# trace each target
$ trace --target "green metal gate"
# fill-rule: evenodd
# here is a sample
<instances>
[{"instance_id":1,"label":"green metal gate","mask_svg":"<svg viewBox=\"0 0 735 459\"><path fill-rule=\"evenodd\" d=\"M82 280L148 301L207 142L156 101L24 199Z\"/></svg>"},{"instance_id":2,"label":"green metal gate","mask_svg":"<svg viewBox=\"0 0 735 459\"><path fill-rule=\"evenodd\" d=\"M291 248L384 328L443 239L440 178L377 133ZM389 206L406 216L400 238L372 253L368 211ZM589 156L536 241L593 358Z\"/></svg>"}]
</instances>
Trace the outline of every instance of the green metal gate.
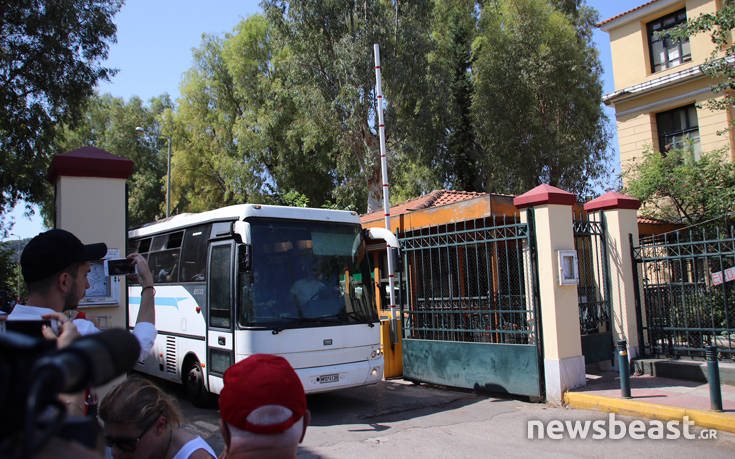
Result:
<instances>
[{"instance_id":1,"label":"green metal gate","mask_svg":"<svg viewBox=\"0 0 735 459\"><path fill-rule=\"evenodd\" d=\"M407 281L407 301L402 306L403 328L403 364L404 378L417 381L537 397L543 397L543 385L536 262L533 214L530 210L528 224L519 222L517 217L490 217L418 229L401 234L400 241L404 258L402 275Z\"/></svg>"},{"instance_id":2,"label":"green metal gate","mask_svg":"<svg viewBox=\"0 0 735 459\"><path fill-rule=\"evenodd\" d=\"M646 354L655 356L692 357L704 357L706 345L717 345L719 358L735 358L735 229L727 221L717 227L713 224L642 238L637 247L633 247L633 269L640 275L642 296L636 287L636 310L639 326L638 334L644 344Z\"/></svg>"},{"instance_id":3,"label":"green metal gate","mask_svg":"<svg viewBox=\"0 0 735 459\"><path fill-rule=\"evenodd\" d=\"M592 215L582 212L575 216L573 223L575 246L578 255L579 281L577 287L579 308L582 351L587 364L608 360L613 361L613 345L611 316L610 290L605 218L602 212Z\"/></svg>"}]
</instances>

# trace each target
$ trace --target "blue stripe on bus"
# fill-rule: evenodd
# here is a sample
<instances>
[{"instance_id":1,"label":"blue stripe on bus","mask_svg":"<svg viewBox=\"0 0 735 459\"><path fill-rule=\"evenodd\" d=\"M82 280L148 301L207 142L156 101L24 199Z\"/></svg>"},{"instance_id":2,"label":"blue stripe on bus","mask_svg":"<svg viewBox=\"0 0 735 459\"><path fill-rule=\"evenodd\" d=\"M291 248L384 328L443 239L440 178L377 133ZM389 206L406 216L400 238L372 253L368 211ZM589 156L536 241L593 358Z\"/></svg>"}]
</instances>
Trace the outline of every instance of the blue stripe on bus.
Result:
<instances>
[{"instance_id":1,"label":"blue stripe on bus","mask_svg":"<svg viewBox=\"0 0 735 459\"><path fill-rule=\"evenodd\" d=\"M189 298L184 297L180 298L170 297L155 297L155 306L170 306L179 309L178 302ZM130 296L129 299L129 304L137 304L139 305L141 301L141 297L134 297Z\"/></svg>"}]
</instances>

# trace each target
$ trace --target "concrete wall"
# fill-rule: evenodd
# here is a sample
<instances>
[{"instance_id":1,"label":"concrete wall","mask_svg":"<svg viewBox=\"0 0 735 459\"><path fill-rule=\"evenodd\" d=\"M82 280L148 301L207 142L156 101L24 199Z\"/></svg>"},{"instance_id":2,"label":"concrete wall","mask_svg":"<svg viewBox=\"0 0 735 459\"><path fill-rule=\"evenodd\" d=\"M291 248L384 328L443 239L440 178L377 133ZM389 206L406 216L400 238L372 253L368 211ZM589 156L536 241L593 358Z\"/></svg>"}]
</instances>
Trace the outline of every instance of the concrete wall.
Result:
<instances>
[{"instance_id":1,"label":"concrete wall","mask_svg":"<svg viewBox=\"0 0 735 459\"><path fill-rule=\"evenodd\" d=\"M125 194L125 180L113 178L59 176L56 183L56 227L70 231L86 243L106 242L108 249L118 249L122 257L126 253L125 242L125 217L126 213ZM95 307L85 306L81 308L90 320L95 321L100 327L125 327L124 294L125 282L121 282L119 296L121 303Z\"/></svg>"}]
</instances>

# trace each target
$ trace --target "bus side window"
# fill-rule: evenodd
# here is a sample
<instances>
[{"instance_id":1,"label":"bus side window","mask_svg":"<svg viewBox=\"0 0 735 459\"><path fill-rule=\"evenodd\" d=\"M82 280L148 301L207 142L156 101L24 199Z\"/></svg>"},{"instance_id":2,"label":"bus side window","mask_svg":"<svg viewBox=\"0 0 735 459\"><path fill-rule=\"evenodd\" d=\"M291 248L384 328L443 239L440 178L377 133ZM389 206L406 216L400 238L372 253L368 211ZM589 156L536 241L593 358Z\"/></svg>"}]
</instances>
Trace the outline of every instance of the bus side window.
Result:
<instances>
[{"instance_id":1,"label":"bus side window","mask_svg":"<svg viewBox=\"0 0 735 459\"><path fill-rule=\"evenodd\" d=\"M168 235L154 237L152 251L149 257L149 264L156 283L174 283L178 281L178 271L180 248L183 232L179 232ZM153 252L157 247L159 251Z\"/></svg>"},{"instance_id":2,"label":"bus side window","mask_svg":"<svg viewBox=\"0 0 735 459\"><path fill-rule=\"evenodd\" d=\"M195 227L189 228L185 231L181 254L181 263L180 282L200 282L206 280L206 269L207 247L210 229L210 225L200 225Z\"/></svg>"},{"instance_id":3,"label":"bus side window","mask_svg":"<svg viewBox=\"0 0 735 459\"><path fill-rule=\"evenodd\" d=\"M129 246L130 253L136 252L140 254L147 260L150 247L151 243L151 238L147 238L145 239L133 240L129 241L130 248ZM133 278L128 280L129 285L137 285L139 284L137 276L133 276Z\"/></svg>"}]
</instances>

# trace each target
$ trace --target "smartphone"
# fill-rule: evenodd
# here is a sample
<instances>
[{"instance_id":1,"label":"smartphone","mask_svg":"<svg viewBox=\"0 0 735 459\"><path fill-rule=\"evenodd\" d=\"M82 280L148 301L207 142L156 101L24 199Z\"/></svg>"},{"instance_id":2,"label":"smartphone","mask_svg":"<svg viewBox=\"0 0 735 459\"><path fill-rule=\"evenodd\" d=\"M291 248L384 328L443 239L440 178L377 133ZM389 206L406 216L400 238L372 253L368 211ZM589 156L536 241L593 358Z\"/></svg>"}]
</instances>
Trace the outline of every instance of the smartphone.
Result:
<instances>
[{"instance_id":1,"label":"smartphone","mask_svg":"<svg viewBox=\"0 0 735 459\"><path fill-rule=\"evenodd\" d=\"M54 333L58 335L58 325L56 320L41 319L43 320L6 320L5 322L6 330L20 333L36 338L42 338L42 326L44 325L51 326Z\"/></svg>"},{"instance_id":2,"label":"smartphone","mask_svg":"<svg viewBox=\"0 0 735 459\"><path fill-rule=\"evenodd\" d=\"M137 265L134 265L131 260L124 258L122 259L110 259L104 260L104 264L105 276L118 276L132 274L137 274Z\"/></svg>"}]
</instances>

